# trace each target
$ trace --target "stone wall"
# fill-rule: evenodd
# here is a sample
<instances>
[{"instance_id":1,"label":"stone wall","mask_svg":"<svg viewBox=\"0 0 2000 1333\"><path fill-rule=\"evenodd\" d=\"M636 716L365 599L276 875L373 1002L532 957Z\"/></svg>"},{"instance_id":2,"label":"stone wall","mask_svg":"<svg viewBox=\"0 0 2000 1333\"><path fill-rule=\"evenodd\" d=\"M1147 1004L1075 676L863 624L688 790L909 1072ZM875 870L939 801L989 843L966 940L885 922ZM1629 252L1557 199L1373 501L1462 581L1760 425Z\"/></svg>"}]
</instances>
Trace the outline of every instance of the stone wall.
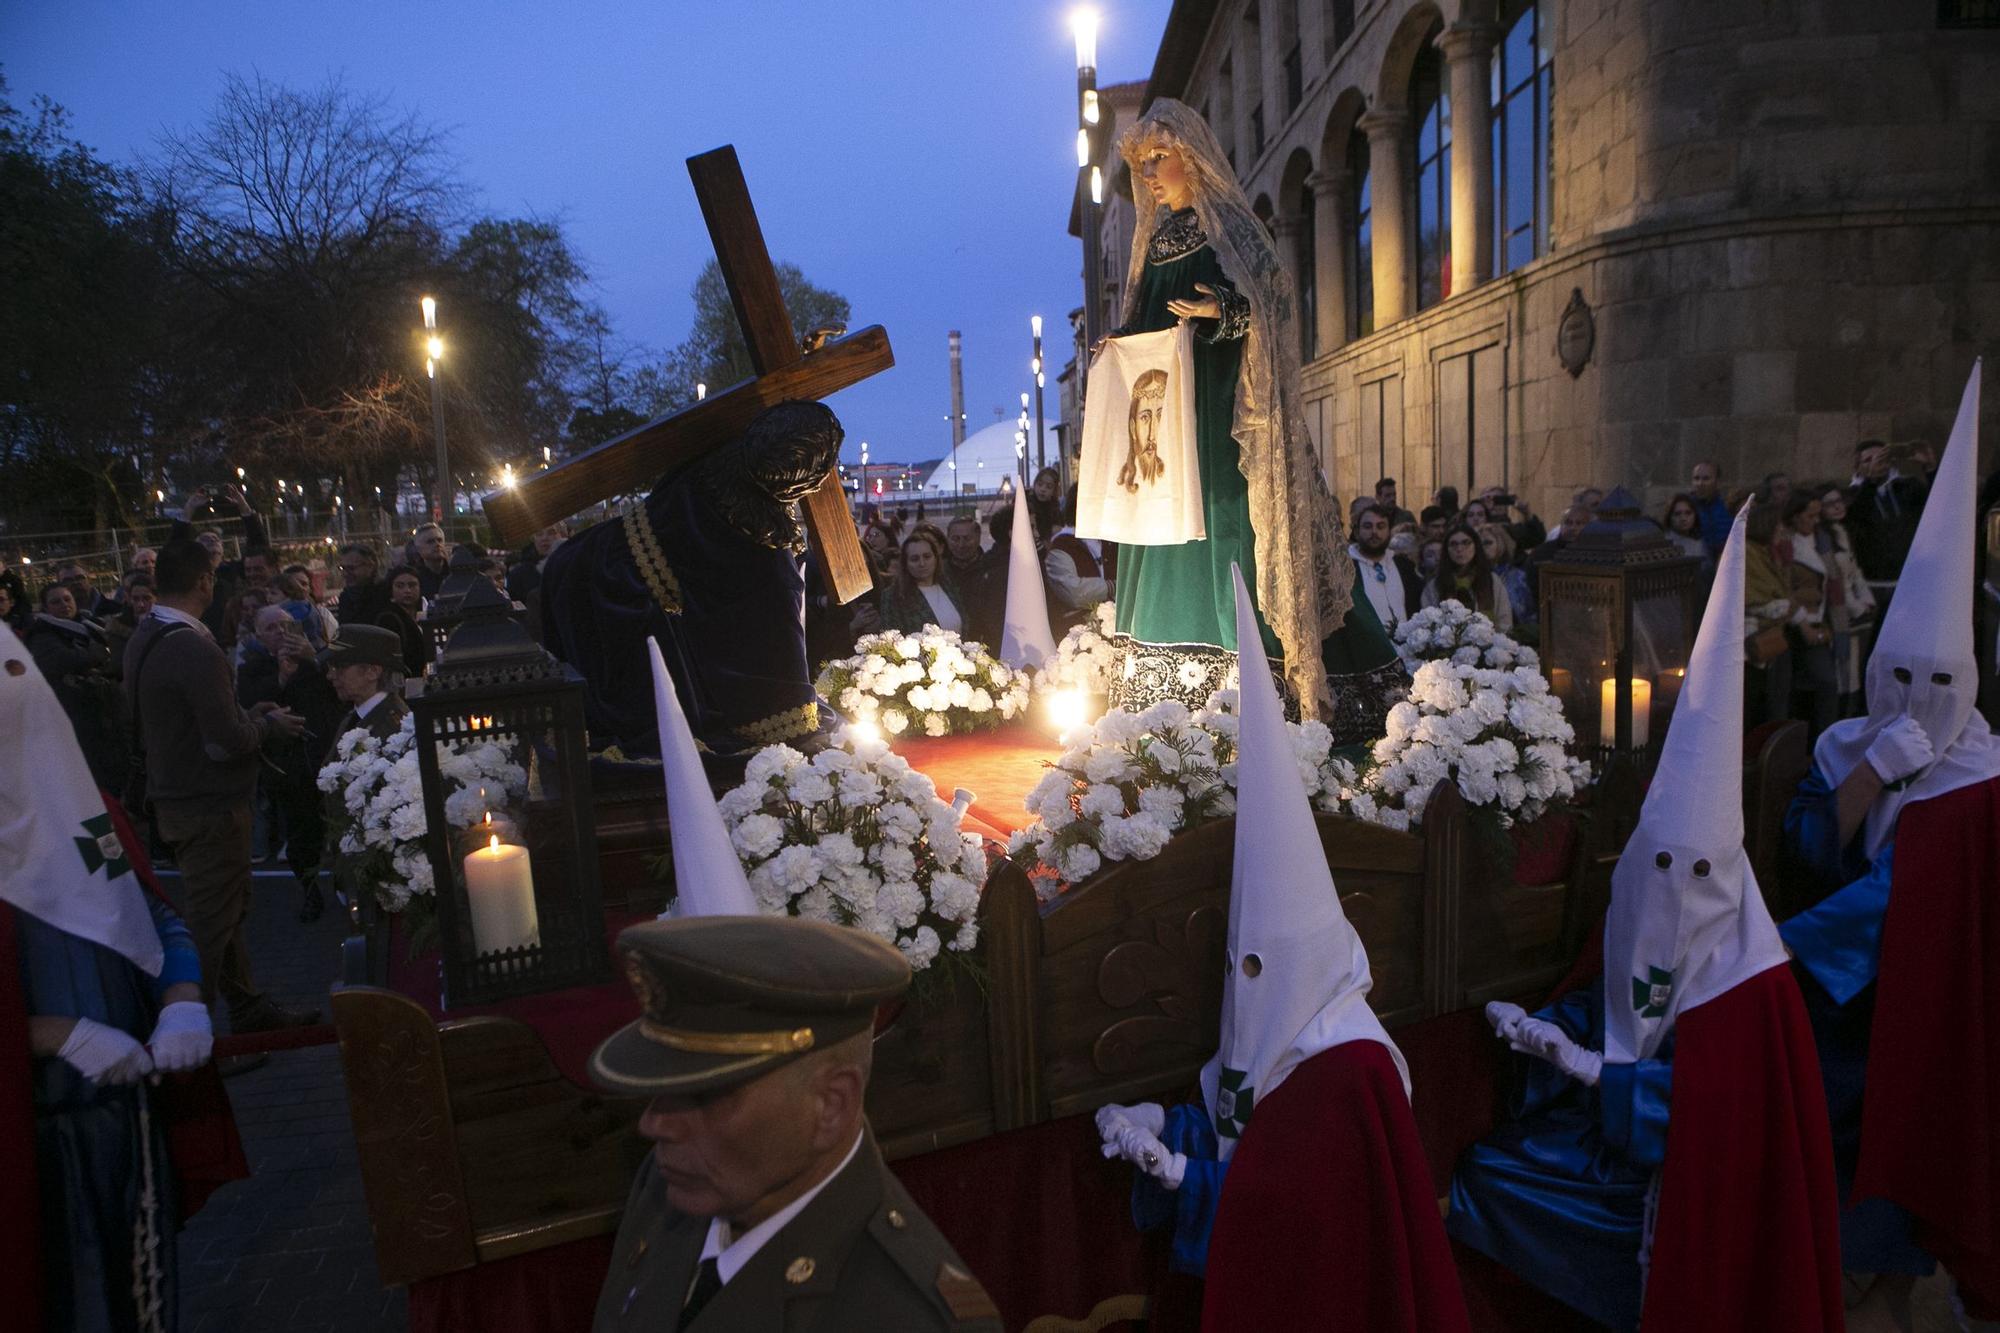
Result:
<instances>
[{"instance_id":1,"label":"stone wall","mask_svg":"<svg viewBox=\"0 0 2000 1333\"><path fill-rule=\"evenodd\" d=\"M1387 470L1417 499L1441 482L1512 485L1552 519L1576 487L1625 483L1656 507L1684 484L1694 460L1714 456L1731 485L1783 469L1800 478L1846 477L1857 438L1943 440L1975 354L1989 360L1983 472L2000 463L2000 33L1939 29L1935 4L1844 0L1543 0L1554 23L1550 248L1544 256L1499 278L1455 269L1454 295L1358 340L1329 312L1304 379L1316 435L1336 490L1346 497ZM1441 24L1453 62L1480 62L1484 27L1503 15L1487 0L1363 0L1354 36L1328 53L1312 5L1299 7L1309 65L1304 101L1287 116L1267 69L1263 82L1269 145L1241 166L1247 196L1274 199L1281 219L1299 209L1299 153L1330 174L1358 124L1391 151L1413 53ZM1210 6L1204 43L1181 85L1148 90L1203 106L1222 58L1242 69L1241 0ZM1574 291L1590 306L1597 336L1590 360L1574 378L1557 359L1557 326ZM1455 199L1481 198L1477 143L1461 136L1453 165ZM1324 224L1314 267L1322 296L1345 283L1344 254Z\"/></svg>"}]
</instances>

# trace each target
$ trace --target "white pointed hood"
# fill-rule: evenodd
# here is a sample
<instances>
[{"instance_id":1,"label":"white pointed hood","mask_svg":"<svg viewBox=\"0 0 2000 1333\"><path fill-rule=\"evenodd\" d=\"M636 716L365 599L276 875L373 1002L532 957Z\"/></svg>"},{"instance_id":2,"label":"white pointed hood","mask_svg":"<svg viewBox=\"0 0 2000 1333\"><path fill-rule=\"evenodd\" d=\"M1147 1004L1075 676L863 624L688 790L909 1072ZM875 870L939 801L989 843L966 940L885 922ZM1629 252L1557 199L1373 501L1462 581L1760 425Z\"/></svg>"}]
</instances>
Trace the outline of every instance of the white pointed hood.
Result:
<instances>
[{"instance_id":1,"label":"white pointed hood","mask_svg":"<svg viewBox=\"0 0 2000 1333\"><path fill-rule=\"evenodd\" d=\"M1902 806L2000 775L2000 746L1976 708L1978 680L1974 646L1977 456L1981 363L1975 359L1951 433L1867 669L1868 716L1839 722L1825 730L1815 747L1815 764L1835 787L1859 762L1882 729L1907 714L1928 733L1936 756L1934 763L1900 788L1884 790L1870 807L1866 825L1866 851L1872 859L1892 836Z\"/></svg>"},{"instance_id":2,"label":"white pointed hood","mask_svg":"<svg viewBox=\"0 0 2000 1333\"><path fill-rule=\"evenodd\" d=\"M67 715L27 649L11 628L0 622L0 899L63 931L112 949L154 978L162 972L163 950L140 884L119 843L103 797L91 775Z\"/></svg>"},{"instance_id":3,"label":"white pointed hood","mask_svg":"<svg viewBox=\"0 0 2000 1333\"><path fill-rule=\"evenodd\" d=\"M672 916L757 915L758 907L717 806L687 720L656 641L649 637L648 646L651 659L677 897Z\"/></svg>"},{"instance_id":4,"label":"white pointed hood","mask_svg":"<svg viewBox=\"0 0 2000 1333\"><path fill-rule=\"evenodd\" d=\"M1036 554L1032 524L1023 488L1016 484L1003 628L997 656L1013 669L1037 669L1055 657L1056 647L1050 625L1040 563Z\"/></svg>"},{"instance_id":5,"label":"white pointed hood","mask_svg":"<svg viewBox=\"0 0 2000 1333\"><path fill-rule=\"evenodd\" d=\"M1681 1013L1784 961L1786 956L1743 848L1742 765L1744 643L1742 622L1747 506L1736 518L1722 554L1662 754L1635 828L1614 871L1604 939L1605 1060L1627 1063L1652 1056Z\"/></svg>"},{"instance_id":6,"label":"white pointed hood","mask_svg":"<svg viewBox=\"0 0 2000 1333\"><path fill-rule=\"evenodd\" d=\"M1365 947L1344 915L1300 775L1241 570L1234 570L1239 660L1238 802L1219 1052L1201 1071L1200 1085L1226 1161L1258 1102L1268 1097L1299 1063L1322 1051L1355 1040L1376 1040L1388 1049L1409 1093L1408 1065L1366 1002L1372 982Z\"/></svg>"}]
</instances>

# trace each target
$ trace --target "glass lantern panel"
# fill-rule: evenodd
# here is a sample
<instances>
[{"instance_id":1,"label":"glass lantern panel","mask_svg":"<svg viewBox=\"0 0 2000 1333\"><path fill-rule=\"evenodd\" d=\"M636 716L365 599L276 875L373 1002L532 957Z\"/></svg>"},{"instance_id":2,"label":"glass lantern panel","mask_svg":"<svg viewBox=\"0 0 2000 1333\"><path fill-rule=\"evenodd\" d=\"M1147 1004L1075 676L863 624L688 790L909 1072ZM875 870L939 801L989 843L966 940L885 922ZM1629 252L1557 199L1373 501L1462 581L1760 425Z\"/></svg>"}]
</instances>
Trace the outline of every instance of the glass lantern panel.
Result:
<instances>
[{"instance_id":1,"label":"glass lantern panel","mask_svg":"<svg viewBox=\"0 0 2000 1333\"><path fill-rule=\"evenodd\" d=\"M564 964L549 954L571 950L582 926L572 885L576 855L572 820L561 790L563 732L558 696L551 694L490 700L437 716L434 749L446 829L451 890L457 895L459 956L473 959L474 990Z\"/></svg>"},{"instance_id":2,"label":"glass lantern panel","mask_svg":"<svg viewBox=\"0 0 2000 1333\"><path fill-rule=\"evenodd\" d=\"M1615 712L1604 707L1603 682L1614 679L1618 652L1617 611L1619 592L1616 578L1571 574L1547 575L1547 591L1543 614L1544 633L1543 662L1552 690L1561 700L1581 748L1610 744L1615 724Z\"/></svg>"}]
</instances>

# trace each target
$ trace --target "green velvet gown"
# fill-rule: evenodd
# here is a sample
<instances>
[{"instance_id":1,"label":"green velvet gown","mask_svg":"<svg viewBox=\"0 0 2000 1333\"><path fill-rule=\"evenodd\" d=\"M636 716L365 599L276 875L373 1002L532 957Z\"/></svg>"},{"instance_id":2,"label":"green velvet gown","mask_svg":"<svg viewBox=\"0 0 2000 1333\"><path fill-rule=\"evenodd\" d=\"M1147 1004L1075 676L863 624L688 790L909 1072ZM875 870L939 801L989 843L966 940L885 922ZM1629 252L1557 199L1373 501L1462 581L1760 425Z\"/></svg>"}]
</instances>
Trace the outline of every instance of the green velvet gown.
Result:
<instances>
[{"instance_id":1,"label":"green velvet gown","mask_svg":"<svg viewBox=\"0 0 2000 1333\"><path fill-rule=\"evenodd\" d=\"M1233 669L1236 642L1231 563L1240 565L1247 588L1256 588L1256 557L1240 450L1232 434L1236 391L1248 325L1247 302L1225 278L1219 260L1198 231L1192 210L1184 210L1160 224L1140 276L1136 312L1118 335L1158 331L1176 324L1169 300L1199 300L1198 283L1214 289L1223 308L1221 320L1196 320L1193 347L1198 458L1207 539L1170 546L1120 546L1115 628L1127 657L1123 681L1113 690L1112 703L1136 709L1170 696L1198 708ZM1382 719L1407 684L1391 640L1359 587L1345 625L1323 640L1321 656L1334 691L1335 714L1327 719L1339 744L1370 740L1382 735ZM1258 621L1267 655L1278 660L1282 648L1259 610Z\"/></svg>"}]
</instances>

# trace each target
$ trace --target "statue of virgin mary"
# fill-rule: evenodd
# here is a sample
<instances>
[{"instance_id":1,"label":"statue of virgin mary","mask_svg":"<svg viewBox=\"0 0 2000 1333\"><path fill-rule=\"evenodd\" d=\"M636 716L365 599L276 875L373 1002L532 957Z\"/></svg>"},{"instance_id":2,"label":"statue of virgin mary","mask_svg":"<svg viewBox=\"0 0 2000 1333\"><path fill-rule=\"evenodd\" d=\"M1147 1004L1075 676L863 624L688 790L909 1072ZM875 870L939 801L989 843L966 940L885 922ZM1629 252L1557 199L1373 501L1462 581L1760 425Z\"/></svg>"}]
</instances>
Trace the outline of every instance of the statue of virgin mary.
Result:
<instances>
[{"instance_id":1,"label":"statue of virgin mary","mask_svg":"<svg viewBox=\"0 0 2000 1333\"><path fill-rule=\"evenodd\" d=\"M1122 547L1115 630L1125 661L1111 702L1134 709L1171 696L1197 706L1225 683L1237 657L1230 564L1239 564L1255 603L1265 650L1301 715L1326 722L1341 745L1380 737L1384 716L1405 691L1408 676L1366 596L1358 596L1338 514L1304 424L1292 327L1293 289L1262 224L1252 211L1216 138L1198 114L1177 100L1160 99L1120 138L1138 207L1122 323L1113 336L1157 331L1193 321L1196 436L1206 538L1177 545Z\"/></svg>"}]
</instances>

